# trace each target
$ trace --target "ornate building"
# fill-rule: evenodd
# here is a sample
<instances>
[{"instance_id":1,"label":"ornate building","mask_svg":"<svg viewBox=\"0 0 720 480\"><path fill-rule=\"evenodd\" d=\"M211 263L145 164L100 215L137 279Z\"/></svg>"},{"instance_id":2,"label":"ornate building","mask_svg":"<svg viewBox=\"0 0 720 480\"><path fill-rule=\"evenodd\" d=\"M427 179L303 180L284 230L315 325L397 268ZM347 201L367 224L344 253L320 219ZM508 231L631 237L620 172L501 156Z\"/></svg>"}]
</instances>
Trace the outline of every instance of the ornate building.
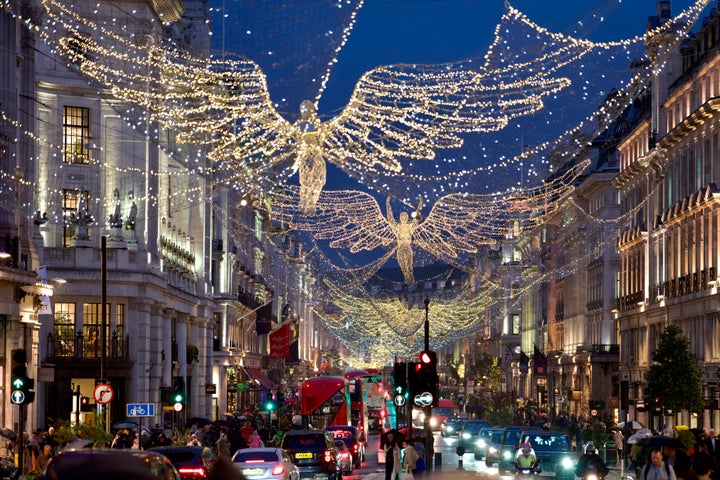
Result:
<instances>
[{"instance_id":1,"label":"ornate building","mask_svg":"<svg viewBox=\"0 0 720 480\"><path fill-rule=\"evenodd\" d=\"M658 335L670 323L679 325L690 340L690 348L705 373L705 389L708 407L701 418L690 418L688 412L676 412L663 418L649 418L650 413L637 411L631 404L630 413L642 421L654 421L655 427L677 423L718 428L717 402L720 379L720 319L717 293L720 231L717 184L720 172L720 119L716 106L720 85L720 57L716 54L720 40L720 19L716 4L695 35L667 57L661 55L661 42L647 44L648 56L658 64L664 64L653 79L652 116L627 135L619 147L621 154L620 172L614 181L621 192L624 224L616 243L621 257L617 319L622 348L620 373L623 380L628 382L630 400L644 398L646 385L645 376L658 341ZM660 2L657 20L669 17L669 2Z\"/></svg>"}]
</instances>

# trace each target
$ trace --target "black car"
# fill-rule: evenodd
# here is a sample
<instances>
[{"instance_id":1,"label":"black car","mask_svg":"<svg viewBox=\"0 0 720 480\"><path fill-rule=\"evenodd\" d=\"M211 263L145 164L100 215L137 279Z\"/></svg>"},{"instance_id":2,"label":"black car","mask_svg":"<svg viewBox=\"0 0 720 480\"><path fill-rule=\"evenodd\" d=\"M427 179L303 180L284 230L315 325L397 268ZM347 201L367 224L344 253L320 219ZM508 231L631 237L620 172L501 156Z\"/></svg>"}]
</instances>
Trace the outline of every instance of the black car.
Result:
<instances>
[{"instance_id":1,"label":"black car","mask_svg":"<svg viewBox=\"0 0 720 480\"><path fill-rule=\"evenodd\" d=\"M569 437L567 433L554 431L532 431L534 432L524 434L521 442L529 442L535 453L539 465L543 472L544 476L551 476L557 479L573 480L575 476L574 471L577 460L576 454L571 451Z\"/></svg>"},{"instance_id":2,"label":"black car","mask_svg":"<svg viewBox=\"0 0 720 480\"><path fill-rule=\"evenodd\" d=\"M514 469L514 459L524 434L530 432L541 431L541 427L531 426L509 426L504 429L504 431L500 447L500 456L498 468L501 474L506 471L510 471Z\"/></svg>"},{"instance_id":3,"label":"black car","mask_svg":"<svg viewBox=\"0 0 720 480\"><path fill-rule=\"evenodd\" d=\"M168 458L156 452L128 449L90 449L64 450L50 460L42 477L45 480L129 480L180 480L180 476Z\"/></svg>"},{"instance_id":4,"label":"black car","mask_svg":"<svg viewBox=\"0 0 720 480\"><path fill-rule=\"evenodd\" d=\"M323 430L290 430L283 435L280 447L286 451L292 460L298 467L300 474L300 478L312 478L319 475L325 475L330 480L338 480L342 478L342 473L338 468L338 462L337 458L339 454L331 434Z\"/></svg>"},{"instance_id":5,"label":"black car","mask_svg":"<svg viewBox=\"0 0 720 480\"><path fill-rule=\"evenodd\" d=\"M490 421L484 420L467 420L464 424L460 432L459 437L458 446L464 448L464 453L474 453L477 441L481 430L486 429L491 427Z\"/></svg>"},{"instance_id":6,"label":"black car","mask_svg":"<svg viewBox=\"0 0 720 480\"><path fill-rule=\"evenodd\" d=\"M459 417L449 417L444 421L440 424L440 430L441 436L449 437L452 436L458 436L466 420L466 419Z\"/></svg>"},{"instance_id":7,"label":"black car","mask_svg":"<svg viewBox=\"0 0 720 480\"><path fill-rule=\"evenodd\" d=\"M217 457L213 450L204 446L184 446L160 446L151 448L147 450L159 453L168 458L179 473L182 480L197 480L206 478L211 473L213 468L217 462Z\"/></svg>"},{"instance_id":8,"label":"black car","mask_svg":"<svg viewBox=\"0 0 720 480\"><path fill-rule=\"evenodd\" d=\"M486 458L488 449L492 442L492 435L502 434L502 429L496 428L483 428L479 433L475 446L474 456L475 460L481 460Z\"/></svg>"},{"instance_id":9,"label":"black car","mask_svg":"<svg viewBox=\"0 0 720 480\"><path fill-rule=\"evenodd\" d=\"M351 453L353 458L352 462L355 468L361 468L361 464L365 459L365 445L366 441L357 428L352 426L329 426L325 429L330 432L332 436L336 439L342 440L346 445Z\"/></svg>"}]
</instances>

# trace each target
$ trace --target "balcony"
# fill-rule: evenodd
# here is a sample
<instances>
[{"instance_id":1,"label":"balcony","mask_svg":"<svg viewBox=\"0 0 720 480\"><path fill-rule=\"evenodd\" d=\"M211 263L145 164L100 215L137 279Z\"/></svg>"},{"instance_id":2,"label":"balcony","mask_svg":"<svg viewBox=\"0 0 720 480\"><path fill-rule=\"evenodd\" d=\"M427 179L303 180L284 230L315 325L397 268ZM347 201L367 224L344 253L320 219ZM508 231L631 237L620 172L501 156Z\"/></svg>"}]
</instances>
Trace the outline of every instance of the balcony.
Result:
<instances>
[{"instance_id":1,"label":"balcony","mask_svg":"<svg viewBox=\"0 0 720 480\"><path fill-rule=\"evenodd\" d=\"M99 328L94 327L86 330L88 334L84 336L82 331L77 331L75 335L64 335L60 333L54 334L52 333L48 334L47 343L48 358L59 359L57 358L78 359L94 359L102 357L99 335ZM108 340L107 358L129 360L129 335L124 338L118 336L117 332L113 332Z\"/></svg>"}]
</instances>

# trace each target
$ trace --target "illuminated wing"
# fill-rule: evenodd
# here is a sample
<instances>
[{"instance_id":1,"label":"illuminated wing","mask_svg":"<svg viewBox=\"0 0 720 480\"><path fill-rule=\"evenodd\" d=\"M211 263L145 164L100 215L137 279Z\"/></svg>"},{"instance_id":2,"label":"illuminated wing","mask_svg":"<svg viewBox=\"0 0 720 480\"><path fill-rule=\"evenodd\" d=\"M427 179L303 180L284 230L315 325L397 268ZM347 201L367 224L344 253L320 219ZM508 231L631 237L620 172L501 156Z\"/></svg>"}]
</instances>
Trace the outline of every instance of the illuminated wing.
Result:
<instances>
[{"instance_id":1,"label":"illuminated wing","mask_svg":"<svg viewBox=\"0 0 720 480\"><path fill-rule=\"evenodd\" d=\"M324 149L328 160L343 169L350 168L351 163L358 163L367 169L378 165L390 171L400 171L399 158L432 159L438 149L462 147L461 133L501 130L510 119L537 111L542 105L542 98L568 86L570 82L564 78L550 78L545 74L520 79L514 69L483 75L461 63L434 65L399 65L379 67L363 75L356 86L349 102L339 116L325 123Z\"/></svg>"},{"instance_id":2,"label":"illuminated wing","mask_svg":"<svg viewBox=\"0 0 720 480\"><path fill-rule=\"evenodd\" d=\"M457 258L460 252L475 252L480 245L492 243L506 230L511 222L518 222L518 228L524 230L530 229L547 221L548 217L556 212L565 199L574 191L575 183L590 162L585 160L567 168L543 184L535 187L486 195L468 194L451 194L440 198L434 205L429 214L415 230L413 234L413 244L441 259L450 260Z\"/></svg>"},{"instance_id":3,"label":"illuminated wing","mask_svg":"<svg viewBox=\"0 0 720 480\"><path fill-rule=\"evenodd\" d=\"M264 73L256 63L247 59L208 60L154 43L149 37L124 35L81 16L61 2L45 0L48 16L55 22L58 38L48 38L49 44L58 46L73 68L98 84L112 97L141 107L127 109L128 117L143 126L148 120L157 122L175 134L178 143L196 144L209 147L209 158L226 165L227 170L237 175L255 175L257 171L285 161L296 146L296 128L277 113L271 102ZM95 32L92 36L85 33L88 29ZM100 44L94 38L103 38Z\"/></svg>"},{"instance_id":4,"label":"illuminated wing","mask_svg":"<svg viewBox=\"0 0 720 480\"><path fill-rule=\"evenodd\" d=\"M314 214L306 215L299 208L300 195L296 187L288 187L287 194L273 196L272 205L270 209L271 219L285 223L294 228L310 232L316 240L330 240L329 244L332 248L348 250L353 253L373 250L380 247L391 247L397 240L396 235L374 197L366 193L358 191L323 191L318 200Z\"/></svg>"}]
</instances>

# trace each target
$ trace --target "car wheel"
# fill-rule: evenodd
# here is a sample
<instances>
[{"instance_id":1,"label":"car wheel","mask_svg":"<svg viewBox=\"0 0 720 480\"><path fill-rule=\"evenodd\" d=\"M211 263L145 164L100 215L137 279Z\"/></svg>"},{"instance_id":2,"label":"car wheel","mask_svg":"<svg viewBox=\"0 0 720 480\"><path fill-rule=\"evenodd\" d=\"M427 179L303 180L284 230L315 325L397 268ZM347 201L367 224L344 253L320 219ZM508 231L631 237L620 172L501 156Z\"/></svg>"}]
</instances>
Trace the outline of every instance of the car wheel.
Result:
<instances>
[{"instance_id":1,"label":"car wheel","mask_svg":"<svg viewBox=\"0 0 720 480\"><path fill-rule=\"evenodd\" d=\"M474 459L477 460L482 460L482 455L478 454L479 453L474 453Z\"/></svg>"}]
</instances>

